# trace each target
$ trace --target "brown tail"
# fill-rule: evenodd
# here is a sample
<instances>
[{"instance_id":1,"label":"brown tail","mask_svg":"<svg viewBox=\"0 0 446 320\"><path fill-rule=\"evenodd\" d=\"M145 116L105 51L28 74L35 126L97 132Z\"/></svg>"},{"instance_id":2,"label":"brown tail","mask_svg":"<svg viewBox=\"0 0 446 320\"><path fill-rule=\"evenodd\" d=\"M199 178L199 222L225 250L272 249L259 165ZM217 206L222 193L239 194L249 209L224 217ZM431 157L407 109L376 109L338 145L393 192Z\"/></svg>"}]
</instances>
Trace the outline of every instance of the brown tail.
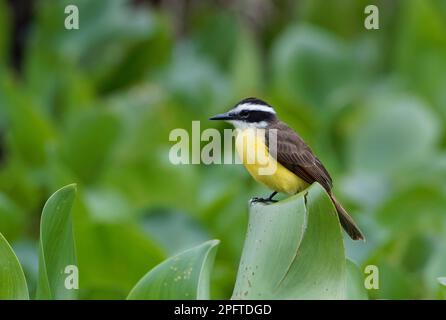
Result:
<instances>
[{"instance_id":1,"label":"brown tail","mask_svg":"<svg viewBox=\"0 0 446 320\"><path fill-rule=\"evenodd\" d=\"M365 239L361 231L354 221L353 219L336 199L334 195L330 192L329 195L332 201L336 208L339 218L341 224L343 228L347 233L353 240L365 240Z\"/></svg>"}]
</instances>

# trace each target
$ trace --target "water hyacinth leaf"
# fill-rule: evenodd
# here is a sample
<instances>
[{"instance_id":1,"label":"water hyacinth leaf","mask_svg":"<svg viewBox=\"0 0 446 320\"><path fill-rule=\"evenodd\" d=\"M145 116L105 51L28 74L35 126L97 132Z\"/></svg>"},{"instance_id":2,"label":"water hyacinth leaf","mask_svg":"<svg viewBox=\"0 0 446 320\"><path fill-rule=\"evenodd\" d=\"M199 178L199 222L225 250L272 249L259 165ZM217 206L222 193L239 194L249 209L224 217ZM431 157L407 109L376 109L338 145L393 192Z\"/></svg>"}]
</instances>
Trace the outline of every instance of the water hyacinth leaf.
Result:
<instances>
[{"instance_id":1,"label":"water hyacinth leaf","mask_svg":"<svg viewBox=\"0 0 446 320\"><path fill-rule=\"evenodd\" d=\"M165 209L156 209L154 210L145 210L141 220L142 227L146 234L150 236L165 249L168 255L173 255L204 242L209 239L209 235L199 221L182 212ZM175 233L175 237L171 236Z\"/></svg>"},{"instance_id":2,"label":"water hyacinth leaf","mask_svg":"<svg viewBox=\"0 0 446 320\"><path fill-rule=\"evenodd\" d=\"M46 115L42 112L38 104L34 101L32 96L25 94L21 88L16 85L12 77L7 76L0 78L0 104L2 106L7 125L11 135L11 144L15 146L18 156L29 166L41 165L46 160L46 149L53 140L54 134L53 126Z\"/></svg>"},{"instance_id":3,"label":"water hyacinth leaf","mask_svg":"<svg viewBox=\"0 0 446 320\"><path fill-rule=\"evenodd\" d=\"M80 285L83 290L80 294L86 294L86 298L96 294L112 294L114 298L124 299L137 281L149 270L165 259L164 251L149 235L145 235L142 230L133 224L125 221L110 223L99 222L89 223L82 223L76 226L76 232L82 235L76 238L76 243L79 250L77 255L82 274Z\"/></svg>"},{"instance_id":4,"label":"water hyacinth leaf","mask_svg":"<svg viewBox=\"0 0 446 320\"><path fill-rule=\"evenodd\" d=\"M347 288L347 299L352 300L367 300L368 298L367 292L364 285L364 278L360 271L359 267L355 263L348 259L346 260L347 272L347 282L346 280Z\"/></svg>"},{"instance_id":5,"label":"water hyacinth leaf","mask_svg":"<svg viewBox=\"0 0 446 320\"><path fill-rule=\"evenodd\" d=\"M72 299L76 298L76 290L66 286L67 277L71 274L66 273L67 267L72 266L77 266L77 263L73 233L71 211L76 192L76 185L72 184L59 189L51 196L46 203L43 209L40 226L39 261L39 275L36 295L37 299Z\"/></svg>"},{"instance_id":6,"label":"water hyacinth leaf","mask_svg":"<svg viewBox=\"0 0 446 320\"><path fill-rule=\"evenodd\" d=\"M27 284L22 268L16 255L2 234L0 232L0 300L25 300L29 299Z\"/></svg>"},{"instance_id":7,"label":"water hyacinth leaf","mask_svg":"<svg viewBox=\"0 0 446 320\"><path fill-rule=\"evenodd\" d=\"M339 38L321 29L302 25L296 25L287 28L275 42L271 53L274 86L281 97L294 104L299 101L316 108L326 106L328 102L337 91L346 86L352 85L358 76L355 72L352 62L354 58L348 46Z\"/></svg>"},{"instance_id":8,"label":"water hyacinth leaf","mask_svg":"<svg viewBox=\"0 0 446 320\"><path fill-rule=\"evenodd\" d=\"M439 284L438 294L437 295L439 299L446 300L446 277L440 277L436 280L438 280Z\"/></svg>"},{"instance_id":9,"label":"water hyacinth leaf","mask_svg":"<svg viewBox=\"0 0 446 320\"><path fill-rule=\"evenodd\" d=\"M400 23L397 31L399 35L397 44L395 42L395 51L394 60L397 73L401 75L411 84L410 86L417 94L421 94L431 102L433 107L444 116L446 115L444 87L446 86L446 76L443 71L446 67L446 60L444 59L446 52L446 44L444 31L446 27L446 7L444 1L421 1L411 0L405 2L404 8L400 13Z\"/></svg>"},{"instance_id":10,"label":"water hyacinth leaf","mask_svg":"<svg viewBox=\"0 0 446 320\"><path fill-rule=\"evenodd\" d=\"M437 143L439 139L440 125L435 115L423 102L412 96L381 93L375 98L370 99L361 111L360 115L352 129L348 134L348 152L352 167L358 171L379 174L394 174L403 172L412 166L432 158Z\"/></svg>"},{"instance_id":11,"label":"water hyacinth leaf","mask_svg":"<svg viewBox=\"0 0 446 320\"><path fill-rule=\"evenodd\" d=\"M98 168L103 168L109 155L115 144L119 134L120 128L120 124L118 119L112 112L104 111L96 111L89 113L85 113L78 117L73 117L67 131L64 136L64 146L62 150L63 157L66 163L73 172L83 181L88 182L92 182L100 176L101 172ZM88 153L88 157L84 156Z\"/></svg>"},{"instance_id":12,"label":"water hyacinth leaf","mask_svg":"<svg viewBox=\"0 0 446 320\"><path fill-rule=\"evenodd\" d=\"M217 240L211 240L181 253L166 260L148 272L135 286L131 291L127 299L132 300L153 300L160 299L164 300L177 299L210 299L209 291L210 275L219 241Z\"/></svg>"},{"instance_id":13,"label":"water hyacinth leaf","mask_svg":"<svg viewBox=\"0 0 446 320\"><path fill-rule=\"evenodd\" d=\"M24 228L25 218L23 213L14 201L13 201L4 193L0 192L0 233L3 233L4 236L11 241L14 241L20 234Z\"/></svg>"},{"instance_id":14,"label":"water hyacinth leaf","mask_svg":"<svg viewBox=\"0 0 446 320\"><path fill-rule=\"evenodd\" d=\"M382 204L382 205L377 211L376 219L382 226L382 227L396 233L404 233L410 231L412 235L417 229L422 234L424 230L428 230L442 232L439 228L444 218L444 209L446 205L446 200L442 192L439 188L434 186L417 185L395 194L392 198ZM422 249L420 252L426 254L427 250ZM416 255L422 261L426 260ZM413 249L412 247L409 251L410 253Z\"/></svg>"},{"instance_id":15,"label":"water hyacinth leaf","mask_svg":"<svg viewBox=\"0 0 446 320\"><path fill-rule=\"evenodd\" d=\"M75 1L81 16L79 24L84 32L67 33L65 29L58 26L63 25L66 15L61 15L66 6L74 3L68 0L64 0L56 3L50 2L41 3L36 13L36 30L33 34L32 46L30 52L39 53L29 56L33 74L31 76L36 76L35 71L42 71L42 68L50 69L57 61L46 59L42 61L42 57L50 56L55 58L62 57L81 64L84 69L96 75L111 68L122 60L127 51L137 42L144 39L154 31L154 20L149 10L136 10L124 0L100 0L96 1L80 0ZM95 61L86 57L96 57ZM35 65L39 62L43 62L41 66Z\"/></svg>"},{"instance_id":16,"label":"water hyacinth leaf","mask_svg":"<svg viewBox=\"0 0 446 320\"><path fill-rule=\"evenodd\" d=\"M346 267L343 240L339 222L332 204L323 188L318 183L313 185L297 195L273 205L255 204L251 205L248 231L243 251L233 295L233 299L342 299L346 297Z\"/></svg>"},{"instance_id":17,"label":"water hyacinth leaf","mask_svg":"<svg viewBox=\"0 0 446 320\"><path fill-rule=\"evenodd\" d=\"M389 299L393 300L410 299L419 299L419 288L412 286L413 283L417 283L418 279L415 274L410 274L400 266L394 266L387 262L375 262L372 260L367 263L376 265L379 271L379 290L374 289L368 291L369 295L371 299Z\"/></svg>"},{"instance_id":18,"label":"water hyacinth leaf","mask_svg":"<svg viewBox=\"0 0 446 320\"><path fill-rule=\"evenodd\" d=\"M440 237L436 245L435 249L433 253L428 260L427 265L423 271L423 279L426 286L430 289L431 293L438 291L439 285L440 283L440 292L442 284L446 294L446 254L445 256L446 248L446 244L445 239Z\"/></svg>"},{"instance_id":19,"label":"water hyacinth leaf","mask_svg":"<svg viewBox=\"0 0 446 320\"><path fill-rule=\"evenodd\" d=\"M232 62L232 75L234 92L239 96L250 95L254 95L261 88L263 76L262 71L262 63L258 47L252 34L246 30L242 30L239 35L236 43L234 58Z\"/></svg>"}]
</instances>

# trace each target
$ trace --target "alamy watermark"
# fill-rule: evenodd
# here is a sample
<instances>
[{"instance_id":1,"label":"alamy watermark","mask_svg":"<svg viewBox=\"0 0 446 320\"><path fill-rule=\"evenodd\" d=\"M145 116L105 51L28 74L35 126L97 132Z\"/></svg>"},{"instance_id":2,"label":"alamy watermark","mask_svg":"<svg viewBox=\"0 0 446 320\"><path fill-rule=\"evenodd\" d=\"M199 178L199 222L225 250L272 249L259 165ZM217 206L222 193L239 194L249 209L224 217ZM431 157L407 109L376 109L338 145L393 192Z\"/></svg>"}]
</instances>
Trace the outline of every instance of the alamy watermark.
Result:
<instances>
[{"instance_id":1,"label":"alamy watermark","mask_svg":"<svg viewBox=\"0 0 446 320\"><path fill-rule=\"evenodd\" d=\"M224 129L223 136L219 130L212 128L205 129L201 133L200 121L192 121L192 126L191 135L186 129L178 128L172 130L169 135L169 141L176 142L170 149L169 154L169 160L173 165L190 164L239 164L256 165L258 175L271 175L275 173L277 169L277 163L276 159L277 149L277 130L273 129L267 130L263 129L253 128L247 130L231 129ZM232 153L234 149L237 150L237 154ZM202 147L202 142L207 143ZM266 139L269 143L266 147ZM235 148L233 148L233 142L235 142Z\"/></svg>"},{"instance_id":2,"label":"alamy watermark","mask_svg":"<svg viewBox=\"0 0 446 320\"><path fill-rule=\"evenodd\" d=\"M368 30L375 30L379 29L379 10L377 6L375 5L367 5L364 10L364 13L367 14L364 21L364 27Z\"/></svg>"},{"instance_id":3,"label":"alamy watermark","mask_svg":"<svg viewBox=\"0 0 446 320\"><path fill-rule=\"evenodd\" d=\"M70 30L74 30L72 29L78 30L79 28L79 10L77 6L72 4L66 6L64 11L66 15L66 17L64 23L65 29Z\"/></svg>"},{"instance_id":4,"label":"alamy watermark","mask_svg":"<svg viewBox=\"0 0 446 320\"><path fill-rule=\"evenodd\" d=\"M79 271L77 266L75 265L67 265L64 270L64 272L67 276L65 278L64 285L67 290L75 290L79 289Z\"/></svg>"},{"instance_id":5,"label":"alamy watermark","mask_svg":"<svg viewBox=\"0 0 446 320\"><path fill-rule=\"evenodd\" d=\"M371 289L378 290L379 288L379 270L377 266L375 265L367 265L364 270L364 273L367 275L364 280L364 287L368 290L373 290Z\"/></svg>"}]
</instances>

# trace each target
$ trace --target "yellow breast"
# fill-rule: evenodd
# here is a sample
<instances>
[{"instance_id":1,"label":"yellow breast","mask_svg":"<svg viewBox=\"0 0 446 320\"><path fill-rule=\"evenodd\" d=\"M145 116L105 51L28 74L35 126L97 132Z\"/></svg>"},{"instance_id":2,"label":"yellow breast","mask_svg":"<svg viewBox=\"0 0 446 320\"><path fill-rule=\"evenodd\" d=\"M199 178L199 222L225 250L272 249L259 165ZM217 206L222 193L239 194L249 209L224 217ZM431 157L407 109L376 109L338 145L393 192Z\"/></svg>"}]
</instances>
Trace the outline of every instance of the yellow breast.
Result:
<instances>
[{"instance_id":1,"label":"yellow breast","mask_svg":"<svg viewBox=\"0 0 446 320\"><path fill-rule=\"evenodd\" d=\"M265 130L250 128L249 129L239 130L236 139L236 150L244 166L255 180L267 186L272 190L289 194L294 194L306 188L309 185L303 180L279 163L269 154L268 149L265 143Z\"/></svg>"}]
</instances>

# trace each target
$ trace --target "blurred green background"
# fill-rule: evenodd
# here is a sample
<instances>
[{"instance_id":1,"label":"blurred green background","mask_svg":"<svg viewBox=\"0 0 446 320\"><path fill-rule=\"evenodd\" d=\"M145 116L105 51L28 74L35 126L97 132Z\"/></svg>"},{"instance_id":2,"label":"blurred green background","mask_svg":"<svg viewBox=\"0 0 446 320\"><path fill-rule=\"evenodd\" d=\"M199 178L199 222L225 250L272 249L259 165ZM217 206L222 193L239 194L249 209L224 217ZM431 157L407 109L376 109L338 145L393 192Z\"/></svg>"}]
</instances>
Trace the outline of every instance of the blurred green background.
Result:
<instances>
[{"instance_id":1,"label":"blurred green background","mask_svg":"<svg viewBox=\"0 0 446 320\"><path fill-rule=\"evenodd\" d=\"M349 0L144 1L105 0L85 1L0 1L0 230L12 245L24 266L32 297L36 279L38 226L42 207L49 195L63 185L76 182L79 190L74 210L74 227L80 271L80 298L124 298L140 277L166 257L211 238L221 239L212 278L213 298L230 298L247 225L247 205L249 197L266 195L269 191L255 183L240 165L173 165L168 162L169 132L175 128L191 129L191 120L201 120L201 128L226 125L207 122L209 116L224 111L245 96L257 96L275 105L280 117L297 130L319 156L333 176L336 194L361 226L368 242L359 244L345 238L347 255L361 266L376 264L380 271L380 289L368 291L371 298L400 299L445 297L436 277L446 276L446 121L446 0L405 0L395 1ZM364 7L375 3L380 9L380 30L364 29ZM65 5L77 4L80 12L80 30L65 30Z\"/></svg>"}]
</instances>

